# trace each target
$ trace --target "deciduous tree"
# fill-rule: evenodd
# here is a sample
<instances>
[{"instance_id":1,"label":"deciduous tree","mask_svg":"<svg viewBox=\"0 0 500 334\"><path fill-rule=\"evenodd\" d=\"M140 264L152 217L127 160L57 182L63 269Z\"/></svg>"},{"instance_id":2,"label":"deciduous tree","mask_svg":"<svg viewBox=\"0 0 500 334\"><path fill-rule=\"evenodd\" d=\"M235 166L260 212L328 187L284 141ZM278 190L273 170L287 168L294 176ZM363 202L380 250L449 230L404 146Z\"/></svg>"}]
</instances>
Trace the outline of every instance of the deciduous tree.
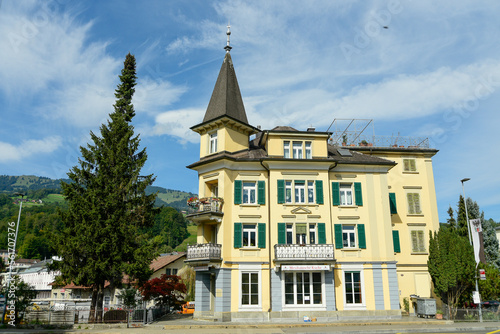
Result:
<instances>
[{"instance_id":1,"label":"deciduous tree","mask_svg":"<svg viewBox=\"0 0 500 334\"><path fill-rule=\"evenodd\" d=\"M186 292L186 287L184 283L182 283L179 276L162 274L160 278L154 278L147 281L139 288L144 300L147 301L153 300L157 305L168 306L176 305L179 306L184 301Z\"/></svg>"}]
</instances>

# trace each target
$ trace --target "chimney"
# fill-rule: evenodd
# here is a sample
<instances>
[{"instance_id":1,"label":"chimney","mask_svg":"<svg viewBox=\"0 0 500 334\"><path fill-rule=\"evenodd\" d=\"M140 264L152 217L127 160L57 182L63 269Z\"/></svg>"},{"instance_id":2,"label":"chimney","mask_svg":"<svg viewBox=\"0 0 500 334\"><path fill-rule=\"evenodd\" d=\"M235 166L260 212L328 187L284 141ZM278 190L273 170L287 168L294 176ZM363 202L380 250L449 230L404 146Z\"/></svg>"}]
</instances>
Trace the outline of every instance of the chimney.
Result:
<instances>
[{"instance_id":1,"label":"chimney","mask_svg":"<svg viewBox=\"0 0 500 334\"><path fill-rule=\"evenodd\" d=\"M311 124L307 129L308 132L314 132L315 130L315 126L314 128Z\"/></svg>"}]
</instances>

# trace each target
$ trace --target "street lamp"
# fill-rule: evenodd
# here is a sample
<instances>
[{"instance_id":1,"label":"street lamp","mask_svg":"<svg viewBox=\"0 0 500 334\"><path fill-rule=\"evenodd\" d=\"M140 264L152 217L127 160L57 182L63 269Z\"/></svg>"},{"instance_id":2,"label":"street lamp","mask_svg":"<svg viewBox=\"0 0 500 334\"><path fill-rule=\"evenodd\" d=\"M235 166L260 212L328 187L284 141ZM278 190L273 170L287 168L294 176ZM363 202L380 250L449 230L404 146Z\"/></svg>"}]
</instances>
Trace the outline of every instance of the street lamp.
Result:
<instances>
[{"instance_id":1,"label":"street lamp","mask_svg":"<svg viewBox=\"0 0 500 334\"><path fill-rule=\"evenodd\" d=\"M471 178L465 178L461 180L463 193L465 207L466 219L467 226L468 232L469 241L472 246L471 234L468 214L467 205L466 195L465 197L464 182L471 180L469 179Z\"/></svg>"},{"instance_id":2,"label":"street lamp","mask_svg":"<svg viewBox=\"0 0 500 334\"><path fill-rule=\"evenodd\" d=\"M471 245L472 245L471 232L472 234L468 215L467 206L467 201L465 195L464 186L464 182L466 182L470 180L470 178L465 178L461 180L463 192L465 208L466 217L468 232L469 240ZM479 317L479 321L483 323L482 311L481 306L481 302L478 285L477 274L477 269L478 263L476 264L475 277L475 284L477 296L479 297L478 309Z\"/></svg>"}]
</instances>

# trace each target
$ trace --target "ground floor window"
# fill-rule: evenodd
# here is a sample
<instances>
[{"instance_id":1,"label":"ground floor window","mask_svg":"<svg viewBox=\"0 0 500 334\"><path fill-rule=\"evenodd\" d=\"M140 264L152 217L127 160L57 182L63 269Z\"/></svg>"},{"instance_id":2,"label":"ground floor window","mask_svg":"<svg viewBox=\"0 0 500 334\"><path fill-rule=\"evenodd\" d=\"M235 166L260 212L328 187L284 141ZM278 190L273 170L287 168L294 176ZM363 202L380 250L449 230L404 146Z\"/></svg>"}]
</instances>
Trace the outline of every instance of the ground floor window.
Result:
<instances>
[{"instance_id":1,"label":"ground floor window","mask_svg":"<svg viewBox=\"0 0 500 334\"><path fill-rule=\"evenodd\" d=\"M241 306L250 306L259 305L259 276L257 272L241 272Z\"/></svg>"},{"instance_id":2,"label":"ground floor window","mask_svg":"<svg viewBox=\"0 0 500 334\"><path fill-rule=\"evenodd\" d=\"M322 272L284 272L284 279L285 303L287 305L316 305L323 304L323 291Z\"/></svg>"},{"instance_id":3,"label":"ground floor window","mask_svg":"<svg viewBox=\"0 0 500 334\"><path fill-rule=\"evenodd\" d=\"M344 273L345 283L345 298L346 304L350 304L353 305L358 304L362 304L361 277L360 271L349 271Z\"/></svg>"}]
</instances>

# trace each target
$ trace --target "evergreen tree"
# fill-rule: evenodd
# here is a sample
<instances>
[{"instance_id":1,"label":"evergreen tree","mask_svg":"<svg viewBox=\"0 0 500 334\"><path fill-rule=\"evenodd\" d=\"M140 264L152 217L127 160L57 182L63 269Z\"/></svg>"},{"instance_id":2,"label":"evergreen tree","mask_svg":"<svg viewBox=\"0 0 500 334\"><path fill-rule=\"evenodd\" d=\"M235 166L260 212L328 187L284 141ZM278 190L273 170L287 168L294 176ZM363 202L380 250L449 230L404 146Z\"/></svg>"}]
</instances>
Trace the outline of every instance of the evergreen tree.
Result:
<instances>
[{"instance_id":1,"label":"evergreen tree","mask_svg":"<svg viewBox=\"0 0 500 334\"><path fill-rule=\"evenodd\" d=\"M80 148L82 156L79 160L79 165L72 168L68 174L71 183L62 183L63 193L68 203L68 210L62 213L63 231L57 239L57 252L63 259L58 265L65 282L92 287L92 298L89 322L102 322L102 314L104 287L106 280L113 286L120 285L124 273L141 281L146 281L150 273L149 265L155 257L154 246L146 242L145 238L138 233L139 228L152 225L155 213L154 204L156 194L146 195L145 189L155 181L152 175L140 176L140 172L146 161L147 155L145 149L139 150L139 137L134 135L134 128L130 123L135 114L132 101L136 81L135 58L129 53L125 60L118 87L115 94L117 101L107 123L100 126L100 136L90 132L92 143Z\"/></svg>"},{"instance_id":2,"label":"evergreen tree","mask_svg":"<svg viewBox=\"0 0 500 334\"><path fill-rule=\"evenodd\" d=\"M447 212L449 216L449 217L447 220L447 224L449 228L456 229L457 227L457 223L454 217L454 212L451 206L451 204Z\"/></svg>"},{"instance_id":3,"label":"evergreen tree","mask_svg":"<svg viewBox=\"0 0 500 334\"><path fill-rule=\"evenodd\" d=\"M446 228L434 233L434 236L430 234L428 267L434 287L434 292L441 297L442 301L448 305L450 310L448 314L452 320L452 309L456 309L458 303L462 295L471 290L474 281L475 269L475 261L472 247L467 237L462 236L456 231L452 229Z\"/></svg>"},{"instance_id":4,"label":"evergreen tree","mask_svg":"<svg viewBox=\"0 0 500 334\"><path fill-rule=\"evenodd\" d=\"M457 203L458 208L457 215L457 223L458 231L459 235L469 238L468 226L466 216L466 212L464 198L462 195L460 195L458 205Z\"/></svg>"},{"instance_id":5,"label":"evergreen tree","mask_svg":"<svg viewBox=\"0 0 500 334\"><path fill-rule=\"evenodd\" d=\"M499 241L496 236L495 228L496 224L492 219L484 220L483 218L482 222L483 234L483 242L486 261L489 264L493 266L497 269L500 269L500 262Z\"/></svg>"}]
</instances>

